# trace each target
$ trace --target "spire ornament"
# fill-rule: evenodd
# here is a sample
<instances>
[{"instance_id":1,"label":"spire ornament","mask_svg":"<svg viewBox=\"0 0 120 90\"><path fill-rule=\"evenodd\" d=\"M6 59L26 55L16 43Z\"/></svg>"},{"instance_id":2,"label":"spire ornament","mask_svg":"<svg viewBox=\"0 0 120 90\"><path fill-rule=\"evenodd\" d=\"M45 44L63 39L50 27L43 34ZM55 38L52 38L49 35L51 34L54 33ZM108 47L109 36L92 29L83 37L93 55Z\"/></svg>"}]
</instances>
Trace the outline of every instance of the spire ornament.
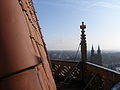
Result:
<instances>
[{"instance_id":1,"label":"spire ornament","mask_svg":"<svg viewBox=\"0 0 120 90\"><path fill-rule=\"evenodd\" d=\"M82 62L86 62L87 60L87 49L86 36L84 28L85 30L86 28L86 24L85 26L83 21L81 26L80 24L80 29L82 29L81 32L82 33L81 36L81 44L80 42L81 46L81 58Z\"/></svg>"}]
</instances>

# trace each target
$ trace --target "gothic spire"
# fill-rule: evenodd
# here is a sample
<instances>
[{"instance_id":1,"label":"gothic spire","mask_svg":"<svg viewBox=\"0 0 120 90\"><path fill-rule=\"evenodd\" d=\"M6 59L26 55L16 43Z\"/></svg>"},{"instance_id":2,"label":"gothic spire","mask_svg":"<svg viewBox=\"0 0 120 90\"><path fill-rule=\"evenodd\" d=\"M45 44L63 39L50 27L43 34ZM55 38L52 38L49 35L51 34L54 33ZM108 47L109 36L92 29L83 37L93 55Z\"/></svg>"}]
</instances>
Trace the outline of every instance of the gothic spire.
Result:
<instances>
[{"instance_id":1,"label":"gothic spire","mask_svg":"<svg viewBox=\"0 0 120 90\"><path fill-rule=\"evenodd\" d=\"M101 54L100 45L98 45L98 47L97 54Z\"/></svg>"},{"instance_id":2,"label":"gothic spire","mask_svg":"<svg viewBox=\"0 0 120 90\"><path fill-rule=\"evenodd\" d=\"M98 50L100 50L100 45L98 45Z\"/></svg>"},{"instance_id":3,"label":"gothic spire","mask_svg":"<svg viewBox=\"0 0 120 90\"><path fill-rule=\"evenodd\" d=\"M91 55L94 55L94 48L92 44Z\"/></svg>"},{"instance_id":4,"label":"gothic spire","mask_svg":"<svg viewBox=\"0 0 120 90\"><path fill-rule=\"evenodd\" d=\"M94 50L93 44L92 46L92 50Z\"/></svg>"}]
</instances>

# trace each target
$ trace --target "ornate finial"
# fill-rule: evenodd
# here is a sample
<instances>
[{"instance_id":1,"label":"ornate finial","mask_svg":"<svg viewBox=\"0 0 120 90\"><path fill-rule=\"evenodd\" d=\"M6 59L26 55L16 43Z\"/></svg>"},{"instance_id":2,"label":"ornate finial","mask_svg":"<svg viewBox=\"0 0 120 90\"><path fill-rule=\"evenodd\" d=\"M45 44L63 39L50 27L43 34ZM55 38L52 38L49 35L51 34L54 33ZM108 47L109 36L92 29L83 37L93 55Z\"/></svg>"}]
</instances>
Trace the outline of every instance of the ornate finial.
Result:
<instances>
[{"instance_id":1,"label":"ornate finial","mask_svg":"<svg viewBox=\"0 0 120 90\"><path fill-rule=\"evenodd\" d=\"M85 38L86 34L85 36L85 30L84 29L86 28L86 24L85 26L83 21L81 26L80 24L80 29L82 29L81 33L82 31L81 38L81 58L82 62L86 62L87 60L87 50L86 37Z\"/></svg>"},{"instance_id":2,"label":"ornate finial","mask_svg":"<svg viewBox=\"0 0 120 90\"><path fill-rule=\"evenodd\" d=\"M85 26L83 21L81 26L80 24L80 29L85 29L86 28L86 24Z\"/></svg>"}]
</instances>

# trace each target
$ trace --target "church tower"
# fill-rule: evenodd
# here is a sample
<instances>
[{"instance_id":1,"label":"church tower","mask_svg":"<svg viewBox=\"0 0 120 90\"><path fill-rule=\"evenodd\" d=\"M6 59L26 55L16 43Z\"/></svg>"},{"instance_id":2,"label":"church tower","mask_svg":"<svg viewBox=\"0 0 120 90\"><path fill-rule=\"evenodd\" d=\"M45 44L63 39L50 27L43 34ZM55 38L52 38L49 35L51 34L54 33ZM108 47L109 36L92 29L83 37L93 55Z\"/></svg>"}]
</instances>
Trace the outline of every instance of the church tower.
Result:
<instances>
[{"instance_id":1,"label":"church tower","mask_svg":"<svg viewBox=\"0 0 120 90\"><path fill-rule=\"evenodd\" d=\"M93 45L92 46L90 59L90 62L98 65L102 65L102 57L100 47L98 44L98 48L97 53L95 53Z\"/></svg>"}]
</instances>

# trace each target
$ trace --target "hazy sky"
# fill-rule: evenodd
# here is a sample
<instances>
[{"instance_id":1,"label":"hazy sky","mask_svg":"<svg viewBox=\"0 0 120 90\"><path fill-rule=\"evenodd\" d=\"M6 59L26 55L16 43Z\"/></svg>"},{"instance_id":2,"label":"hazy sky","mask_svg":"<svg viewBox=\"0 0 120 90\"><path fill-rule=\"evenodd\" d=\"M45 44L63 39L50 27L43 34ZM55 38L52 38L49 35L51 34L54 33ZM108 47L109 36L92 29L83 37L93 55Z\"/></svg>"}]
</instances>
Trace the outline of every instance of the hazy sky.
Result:
<instances>
[{"instance_id":1,"label":"hazy sky","mask_svg":"<svg viewBox=\"0 0 120 90\"><path fill-rule=\"evenodd\" d=\"M42 29L43 35L48 49L67 50L76 50L80 41L80 32L79 25L80 25L83 20L87 26L86 32L87 36L87 39L88 49L91 49L92 43L94 46L96 50L97 48L98 43L99 44L103 50L120 50L120 0L34 0L35 7L37 12L37 16L38 16L40 22L39 22Z\"/></svg>"}]
</instances>

